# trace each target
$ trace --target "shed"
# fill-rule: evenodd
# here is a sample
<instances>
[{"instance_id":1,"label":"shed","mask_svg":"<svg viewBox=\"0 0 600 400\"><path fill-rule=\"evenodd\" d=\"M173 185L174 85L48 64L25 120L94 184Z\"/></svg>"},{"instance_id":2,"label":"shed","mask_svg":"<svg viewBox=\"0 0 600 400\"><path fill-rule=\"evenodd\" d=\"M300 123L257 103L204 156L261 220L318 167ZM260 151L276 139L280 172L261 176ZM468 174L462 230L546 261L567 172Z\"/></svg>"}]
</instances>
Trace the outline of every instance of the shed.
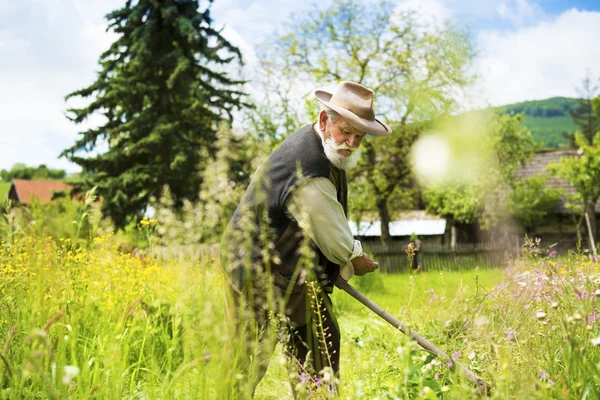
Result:
<instances>
[{"instance_id":1,"label":"shed","mask_svg":"<svg viewBox=\"0 0 600 400\"><path fill-rule=\"evenodd\" d=\"M528 162L523 168L518 171L517 175L523 177L529 177L539 175L545 175L550 177L547 181L547 186L564 191L571 194L575 194L575 189L565 180L552 176L546 168L551 163L557 162L563 157L571 157L578 156L578 149L558 149L554 150L547 150L536 153L531 161ZM556 214L561 215L574 213L573 211L565 207L566 199L562 198L557 206L550 210L550 214ZM600 200L596 205L596 214L600 213Z\"/></svg>"},{"instance_id":2,"label":"shed","mask_svg":"<svg viewBox=\"0 0 600 400\"><path fill-rule=\"evenodd\" d=\"M446 220L438 217L427 214L422 210L415 210L406 212L399 214L397 219L390 222L389 229L391 236L411 236L413 233L419 236L428 236L443 235L446 228ZM360 221L360 223L353 221L349 222L351 230L354 236L371 237L381 236L381 223L378 219L371 221Z\"/></svg>"}]
</instances>

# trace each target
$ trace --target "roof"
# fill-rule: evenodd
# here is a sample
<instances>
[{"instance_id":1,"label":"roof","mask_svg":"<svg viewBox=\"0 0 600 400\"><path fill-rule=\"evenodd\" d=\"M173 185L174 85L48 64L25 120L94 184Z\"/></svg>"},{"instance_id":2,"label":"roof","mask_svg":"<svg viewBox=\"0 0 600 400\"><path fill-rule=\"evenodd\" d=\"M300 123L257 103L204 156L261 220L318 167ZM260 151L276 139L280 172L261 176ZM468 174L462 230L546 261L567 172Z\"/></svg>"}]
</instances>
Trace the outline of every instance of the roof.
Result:
<instances>
[{"instance_id":1,"label":"roof","mask_svg":"<svg viewBox=\"0 0 600 400\"><path fill-rule=\"evenodd\" d=\"M518 171L517 175L521 177L529 177L537 175L545 175L549 176L546 185L553 188L562 190L568 193L575 194L575 189L566 181L552 176L546 168L548 164L557 162L563 157L568 157L577 156L578 149L559 149L555 150L543 151L535 154L533 159L525 165L522 169ZM565 200L563 199L560 204L551 210L550 212L556 214L570 214L573 212L565 207ZM600 214L600 201L596 205L596 212Z\"/></svg>"},{"instance_id":2,"label":"roof","mask_svg":"<svg viewBox=\"0 0 600 400\"><path fill-rule=\"evenodd\" d=\"M446 220L438 217L429 215L420 210L416 210L399 214L401 219L391 221L389 225L390 236L409 236L413 234L424 236L431 235L440 235L444 234L446 227ZM354 236L381 236L381 221L363 221L357 226L356 221L350 221L349 225Z\"/></svg>"},{"instance_id":3,"label":"roof","mask_svg":"<svg viewBox=\"0 0 600 400\"><path fill-rule=\"evenodd\" d=\"M13 179L9 194L13 193L17 200L22 204L30 204L33 198L38 198L41 203L46 203L51 201L55 192L61 192L70 190L70 186L60 181L40 180L35 180Z\"/></svg>"}]
</instances>

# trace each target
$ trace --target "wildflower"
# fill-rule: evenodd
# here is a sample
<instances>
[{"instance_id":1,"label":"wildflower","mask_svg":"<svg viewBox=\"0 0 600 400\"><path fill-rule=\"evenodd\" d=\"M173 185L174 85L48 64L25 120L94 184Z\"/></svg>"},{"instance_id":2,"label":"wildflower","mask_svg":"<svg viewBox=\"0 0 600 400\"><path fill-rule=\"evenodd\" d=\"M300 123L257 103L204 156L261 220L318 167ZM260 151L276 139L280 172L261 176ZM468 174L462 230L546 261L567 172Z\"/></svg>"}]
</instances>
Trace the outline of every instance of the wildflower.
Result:
<instances>
[{"instance_id":1,"label":"wildflower","mask_svg":"<svg viewBox=\"0 0 600 400\"><path fill-rule=\"evenodd\" d=\"M64 375L62 381L63 384L68 385L72 380L79 372L80 371L78 367L76 366L71 366L69 365L64 367Z\"/></svg>"},{"instance_id":2,"label":"wildflower","mask_svg":"<svg viewBox=\"0 0 600 400\"><path fill-rule=\"evenodd\" d=\"M591 344L594 346L600 346L600 337L596 337L598 338L591 339Z\"/></svg>"},{"instance_id":3,"label":"wildflower","mask_svg":"<svg viewBox=\"0 0 600 400\"><path fill-rule=\"evenodd\" d=\"M539 378L543 380L547 380L548 378L548 373L544 370L540 370L538 374Z\"/></svg>"},{"instance_id":4,"label":"wildflower","mask_svg":"<svg viewBox=\"0 0 600 400\"><path fill-rule=\"evenodd\" d=\"M558 307L559 303L555 301L556 302L552 302L551 305L551 307L554 309Z\"/></svg>"},{"instance_id":5,"label":"wildflower","mask_svg":"<svg viewBox=\"0 0 600 400\"><path fill-rule=\"evenodd\" d=\"M514 329L510 328L509 328L505 330L505 337L507 341L511 341L517 333Z\"/></svg>"},{"instance_id":6,"label":"wildflower","mask_svg":"<svg viewBox=\"0 0 600 400\"><path fill-rule=\"evenodd\" d=\"M468 355L468 359L471 360L473 360L476 356L475 352L474 351L472 352Z\"/></svg>"},{"instance_id":7,"label":"wildflower","mask_svg":"<svg viewBox=\"0 0 600 400\"><path fill-rule=\"evenodd\" d=\"M548 253L548 257L553 257L557 255L557 251L556 250L552 250Z\"/></svg>"},{"instance_id":8,"label":"wildflower","mask_svg":"<svg viewBox=\"0 0 600 400\"><path fill-rule=\"evenodd\" d=\"M436 300L438 299L438 295L434 294L434 296L433 294L429 302L430 305Z\"/></svg>"},{"instance_id":9,"label":"wildflower","mask_svg":"<svg viewBox=\"0 0 600 400\"><path fill-rule=\"evenodd\" d=\"M576 296L579 300L583 300L587 298L589 296L589 292L587 291L580 292L576 290Z\"/></svg>"},{"instance_id":10,"label":"wildflower","mask_svg":"<svg viewBox=\"0 0 600 400\"><path fill-rule=\"evenodd\" d=\"M455 361L459 359L461 355L460 352L457 351L452 354L452 358L454 362Z\"/></svg>"},{"instance_id":11,"label":"wildflower","mask_svg":"<svg viewBox=\"0 0 600 400\"><path fill-rule=\"evenodd\" d=\"M439 380L440 378L440 374L438 373L437 372L434 376L435 381L436 380Z\"/></svg>"},{"instance_id":12,"label":"wildflower","mask_svg":"<svg viewBox=\"0 0 600 400\"><path fill-rule=\"evenodd\" d=\"M540 312L537 312L536 317L537 319L542 320L548 315L544 312L542 311L538 311Z\"/></svg>"}]
</instances>

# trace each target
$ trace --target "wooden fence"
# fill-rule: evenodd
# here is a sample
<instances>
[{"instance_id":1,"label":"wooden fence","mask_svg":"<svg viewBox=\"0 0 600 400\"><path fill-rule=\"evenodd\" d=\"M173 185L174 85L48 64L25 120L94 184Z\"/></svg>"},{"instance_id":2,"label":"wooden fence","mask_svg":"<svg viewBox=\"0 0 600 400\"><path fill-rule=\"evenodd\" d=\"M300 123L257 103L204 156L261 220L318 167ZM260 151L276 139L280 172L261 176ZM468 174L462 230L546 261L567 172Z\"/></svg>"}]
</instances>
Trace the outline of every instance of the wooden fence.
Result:
<instances>
[{"instance_id":1,"label":"wooden fence","mask_svg":"<svg viewBox=\"0 0 600 400\"><path fill-rule=\"evenodd\" d=\"M421 245L421 257L422 269L430 271L443 271L482 268L500 267L504 266L508 257L514 256L514 248L512 255L506 248L494 243L462 244L457 244L454 249L443 245L426 243ZM406 251L409 242L394 242L388 245L384 245L379 242L363 242L363 247L366 252L372 255L375 261L379 262L381 272L387 273L406 272L411 270ZM149 251L154 257L197 260L218 259L219 255L219 244L192 245L163 247L157 246Z\"/></svg>"},{"instance_id":2,"label":"wooden fence","mask_svg":"<svg viewBox=\"0 0 600 400\"><path fill-rule=\"evenodd\" d=\"M501 247L494 243L480 243L476 244L457 244L454 248L437 244L421 244L420 259L423 269L436 271L470 269L478 267L487 268L504 266L507 258L515 254L510 254L506 247ZM381 272L389 273L400 272L407 272L412 269L407 255L408 242L395 242L386 246L380 243L363 243L363 248L379 262Z\"/></svg>"}]
</instances>

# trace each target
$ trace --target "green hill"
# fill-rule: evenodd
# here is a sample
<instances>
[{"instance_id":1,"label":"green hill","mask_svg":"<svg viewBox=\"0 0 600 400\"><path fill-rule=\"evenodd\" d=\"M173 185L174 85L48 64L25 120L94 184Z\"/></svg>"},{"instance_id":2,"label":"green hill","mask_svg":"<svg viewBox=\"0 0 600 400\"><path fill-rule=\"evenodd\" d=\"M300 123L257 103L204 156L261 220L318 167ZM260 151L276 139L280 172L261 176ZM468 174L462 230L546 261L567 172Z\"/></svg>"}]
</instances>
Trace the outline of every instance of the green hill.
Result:
<instances>
[{"instance_id":1,"label":"green hill","mask_svg":"<svg viewBox=\"0 0 600 400\"><path fill-rule=\"evenodd\" d=\"M532 135L536 141L549 148L557 148L563 146L568 146L568 140L564 137L563 133L577 131L577 127L573 122L569 112L576 109L578 105L579 99L562 97L554 97L549 99L528 101L506 105L496 108L503 109L509 113L518 113L525 112L523 123L532 133Z\"/></svg>"}]
</instances>

